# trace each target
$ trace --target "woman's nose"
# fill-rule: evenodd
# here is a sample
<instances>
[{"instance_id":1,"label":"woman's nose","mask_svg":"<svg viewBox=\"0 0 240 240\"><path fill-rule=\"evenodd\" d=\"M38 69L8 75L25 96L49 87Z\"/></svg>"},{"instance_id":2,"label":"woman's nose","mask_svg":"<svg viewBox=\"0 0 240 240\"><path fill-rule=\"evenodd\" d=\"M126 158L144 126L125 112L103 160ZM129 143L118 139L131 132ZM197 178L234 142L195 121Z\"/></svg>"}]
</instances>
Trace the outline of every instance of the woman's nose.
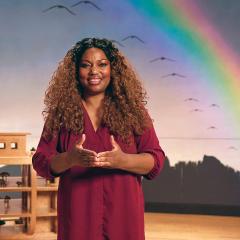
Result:
<instances>
[{"instance_id":1,"label":"woman's nose","mask_svg":"<svg viewBox=\"0 0 240 240\"><path fill-rule=\"evenodd\" d=\"M91 75L92 74L94 74L98 73L98 69L97 66L92 66L90 70Z\"/></svg>"}]
</instances>

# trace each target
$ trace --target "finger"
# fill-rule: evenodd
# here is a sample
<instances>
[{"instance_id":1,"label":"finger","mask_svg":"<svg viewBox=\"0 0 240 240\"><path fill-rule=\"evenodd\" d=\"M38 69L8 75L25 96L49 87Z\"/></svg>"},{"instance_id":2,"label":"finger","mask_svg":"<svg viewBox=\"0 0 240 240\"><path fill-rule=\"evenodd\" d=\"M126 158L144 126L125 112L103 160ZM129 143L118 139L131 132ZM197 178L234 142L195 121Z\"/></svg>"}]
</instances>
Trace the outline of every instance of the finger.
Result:
<instances>
[{"instance_id":1,"label":"finger","mask_svg":"<svg viewBox=\"0 0 240 240\"><path fill-rule=\"evenodd\" d=\"M111 143L113 147L113 148L117 148L118 146L117 142L115 140L113 135L111 135L110 138Z\"/></svg>"},{"instance_id":2,"label":"finger","mask_svg":"<svg viewBox=\"0 0 240 240\"><path fill-rule=\"evenodd\" d=\"M96 164L96 159L92 157L90 158L85 158L81 160L83 166L87 166L88 167L97 165Z\"/></svg>"},{"instance_id":3,"label":"finger","mask_svg":"<svg viewBox=\"0 0 240 240\"><path fill-rule=\"evenodd\" d=\"M94 151L87 149L81 149L83 148L79 149L79 151L82 155L87 156L93 156L97 157L97 153Z\"/></svg>"},{"instance_id":4,"label":"finger","mask_svg":"<svg viewBox=\"0 0 240 240\"><path fill-rule=\"evenodd\" d=\"M82 159L83 162L96 162L97 160L96 161L97 158L93 156L83 156Z\"/></svg>"},{"instance_id":5,"label":"finger","mask_svg":"<svg viewBox=\"0 0 240 240\"><path fill-rule=\"evenodd\" d=\"M85 167L89 167L94 166L93 163L88 162L90 161L84 161L86 162L82 162L82 166Z\"/></svg>"},{"instance_id":6,"label":"finger","mask_svg":"<svg viewBox=\"0 0 240 240\"><path fill-rule=\"evenodd\" d=\"M77 143L77 145L82 146L85 141L86 137L87 136L83 133L80 139Z\"/></svg>"},{"instance_id":7,"label":"finger","mask_svg":"<svg viewBox=\"0 0 240 240\"><path fill-rule=\"evenodd\" d=\"M110 157L112 155L112 151L104 151L106 152L101 152L97 154L98 159L100 157Z\"/></svg>"},{"instance_id":8,"label":"finger","mask_svg":"<svg viewBox=\"0 0 240 240\"><path fill-rule=\"evenodd\" d=\"M99 167L103 167L107 168L111 167L111 166L110 162L97 162L93 164L95 165L93 166Z\"/></svg>"},{"instance_id":9,"label":"finger","mask_svg":"<svg viewBox=\"0 0 240 240\"><path fill-rule=\"evenodd\" d=\"M97 160L97 162L109 162L109 157L98 157Z\"/></svg>"}]
</instances>

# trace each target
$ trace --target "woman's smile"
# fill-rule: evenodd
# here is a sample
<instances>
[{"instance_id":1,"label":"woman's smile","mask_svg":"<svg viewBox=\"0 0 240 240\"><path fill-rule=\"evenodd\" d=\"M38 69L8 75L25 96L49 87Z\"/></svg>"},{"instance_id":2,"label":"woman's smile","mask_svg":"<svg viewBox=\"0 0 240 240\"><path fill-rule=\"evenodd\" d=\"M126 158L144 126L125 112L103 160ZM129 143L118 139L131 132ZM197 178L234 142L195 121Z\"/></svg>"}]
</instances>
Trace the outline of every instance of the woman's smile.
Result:
<instances>
[{"instance_id":1,"label":"woman's smile","mask_svg":"<svg viewBox=\"0 0 240 240\"><path fill-rule=\"evenodd\" d=\"M97 77L91 77L91 79L90 77L88 81L89 83L89 84L93 85L97 85L101 83L101 78Z\"/></svg>"}]
</instances>

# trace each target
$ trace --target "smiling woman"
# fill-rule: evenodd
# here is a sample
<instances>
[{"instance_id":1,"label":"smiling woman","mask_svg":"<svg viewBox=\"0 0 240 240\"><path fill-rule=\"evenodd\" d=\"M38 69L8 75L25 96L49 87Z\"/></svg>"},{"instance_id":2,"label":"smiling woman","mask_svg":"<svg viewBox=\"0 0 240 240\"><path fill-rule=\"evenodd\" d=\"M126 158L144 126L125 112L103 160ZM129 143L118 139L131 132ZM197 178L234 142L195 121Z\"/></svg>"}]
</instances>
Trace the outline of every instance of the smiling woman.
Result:
<instances>
[{"instance_id":1,"label":"smiling woman","mask_svg":"<svg viewBox=\"0 0 240 240\"><path fill-rule=\"evenodd\" d=\"M144 240L144 201L142 189L142 177L149 179L155 178L162 168L165 156L160 146L150 118L144 105L145 99L145 91L127 61L111 41L105 39L87 38L77 43L67 54L59 66L53 77L45 97L45 124L39 144L33 158L33 165L38 174L46 178L60 177L58 196L58 240L70 240L89 239L93 240L108 239L120 240L124 239L133 240Z\"/></svg>"}]
</instances>

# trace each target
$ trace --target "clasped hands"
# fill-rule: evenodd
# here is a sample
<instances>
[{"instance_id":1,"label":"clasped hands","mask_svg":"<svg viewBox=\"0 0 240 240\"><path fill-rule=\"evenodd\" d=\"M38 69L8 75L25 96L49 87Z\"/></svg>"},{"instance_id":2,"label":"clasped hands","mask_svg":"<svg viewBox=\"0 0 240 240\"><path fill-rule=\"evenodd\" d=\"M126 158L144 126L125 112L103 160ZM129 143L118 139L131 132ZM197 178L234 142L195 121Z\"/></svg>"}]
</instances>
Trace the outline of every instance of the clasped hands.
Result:
<instances>
[{"instance_id":1,"label":"clasped hands","mask_svg":"<svg viewBox=\"0 0 240 240\"><path fill-rule=\"evenodd\" d=\"M78 165L84 167L92 167L113 168L122 168L123 165L127 154L123 152L118 144L112 135L111 134L110 139L113 149L110 151L108 151L97 153L94 151L86 149L83 148L83 144L86 138L86 134L82 134L82 138L77 142L75 146L69 153L70 164L71 166Z\"/></svg>"}]
</instances>

